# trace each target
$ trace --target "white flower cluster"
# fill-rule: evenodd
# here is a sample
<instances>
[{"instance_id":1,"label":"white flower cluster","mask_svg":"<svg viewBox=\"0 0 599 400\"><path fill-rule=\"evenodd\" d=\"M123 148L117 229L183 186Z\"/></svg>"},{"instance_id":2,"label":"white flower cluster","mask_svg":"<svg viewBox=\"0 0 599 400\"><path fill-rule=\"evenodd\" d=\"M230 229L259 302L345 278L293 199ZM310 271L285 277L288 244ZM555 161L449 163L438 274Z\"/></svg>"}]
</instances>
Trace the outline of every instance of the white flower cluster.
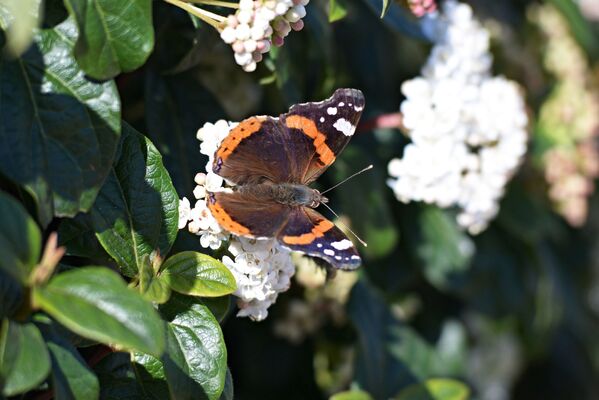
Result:
<instances>
[{"instance_id":1,"label":"white flower cluster","mask_svg":"<svg viewBox=\"0 0 599 400\"><path fill-rule=\"evenodd\" d=\"M503 194L505 186L518 166L526 150L528 121L524 102L518 86L505 78L491 76L492 57L489 51L489 34L473 17L470 6L451 0L444 2L441 14L425 17L427 29L435 44L420 77L404 82L401 89L406 98L401 105L404 125L412 142L406 146L402 159L393 159L387 168L392 178L387 182L401 202L422 201L444 207L457 206L460 210L457 222L474 235L484 230L500 209L498 203Z\"/></svg>"},{"instance_id":2,"label":"white flower cluster","mask_svg":"<svg viewBox=\"0 0 599 400\"><path fill-rule=\"evenodd\" d=\"M221 34L223 41L232 46L236 62L246 71L250 72L255 70L258 62L262 60L262 55L270 50L271 44L280 47L291 30L300 31L304 25L302 19L306 14L305 6L310 0L240 0L238 11L226 19Z\"/></svg>"},{"instance_id":3,"label":"white flower cluster","mask_svg":"<svg viewBox=\"0 0 599 400\"><path fill-rule=\"evenodd\" d=\"M276 301L278 293L286 291L290 285L290 280L296 271L289 251L280 247L275 239L257 240L235 236L221 227L208 209L205 198L207 191L213 192L223 190L224 179L212 171L213 157L221 142L236 124L220 120L214 124L208 123L198 130L197 138L201 141L200 152L209 158L206 168L207 173L197 173L195 180L197 185L193 193L197 201L192 209L188 198L180 199L179 214L179 230L187 227L189 231L199 236L202 247L214 249L220 248L223 243L228 241L228 252L232 257L225 255L221 260L232 272L236 280L239 311L238 316L246 316L257 321L265 319L268 314L268 308Z\"/></svg>"}]
</instances>

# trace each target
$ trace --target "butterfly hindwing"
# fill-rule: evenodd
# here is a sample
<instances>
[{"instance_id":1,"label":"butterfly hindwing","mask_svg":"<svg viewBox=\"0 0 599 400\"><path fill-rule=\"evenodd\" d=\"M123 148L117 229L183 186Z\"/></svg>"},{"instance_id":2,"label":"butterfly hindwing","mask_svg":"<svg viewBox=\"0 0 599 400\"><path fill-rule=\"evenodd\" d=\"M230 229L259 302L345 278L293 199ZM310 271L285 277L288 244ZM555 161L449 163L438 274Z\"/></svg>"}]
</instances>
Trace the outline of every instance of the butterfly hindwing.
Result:
<instances>
[{"instance_id":1,"label":"butterfly hindwing","mask_svg":"<svg viewBox=\"0 0 599 400\"><path fill-rule=\"evenodd\" d=\"M362 92L356 89L339 89L329 98L320 102L305 103L292 106L287 114L280 116L281 123L293 132L310 138L313 145L313 152L312 156L304 160L303 172L300 182L307 185L312 182L320 175L333 163L337 156L345 147L353 135L365 104L365 100Z\"/></svg>"},{"instance_id":2,"label":"butterfly hindwing","mask_svg":"<svg viewBox=\"0 0 599 400\"><path fill-rule=\"evenodd\" d=\"M273 237L282 227L287 222L290 208L266 199L257 199L244 193L236 192L209 192L206 199L208 208L221 227L239 236L252 237Z\"/></svg>"},{"instance_id":3,"label":"butterfly hindwing","mask_svg":"<svg viewBox=\"0 0 599 400\"><path fill-rule=\"evenodd\" d=\"M330 221L313 209L305 207L297 207L290 212L287 222L277 236L279 243L288 249L301 252L305 254L323 259L337 269L350 270L360 267L361 259L355 247L345 234Z\"/></svg>"}]
</instances>

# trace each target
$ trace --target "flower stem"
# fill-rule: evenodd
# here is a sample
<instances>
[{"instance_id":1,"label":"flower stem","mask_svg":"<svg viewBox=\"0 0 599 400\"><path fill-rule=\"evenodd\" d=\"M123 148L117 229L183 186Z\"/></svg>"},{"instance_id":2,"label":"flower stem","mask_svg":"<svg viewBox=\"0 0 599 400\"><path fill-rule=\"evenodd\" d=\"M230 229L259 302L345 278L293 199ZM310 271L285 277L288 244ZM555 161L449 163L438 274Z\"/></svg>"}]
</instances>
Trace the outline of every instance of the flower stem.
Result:
<instances>
[{"instance_id":1,"label":"flower stem","mask_svg":"<svg viewBox=\"0 0 599 400\"><path fill-rule=\"evenodd\" d=\"M238 3L224 1L216 0L182 0L189 3L197 3L201 4L217 6L236 9L240 7Z\"/></svg>"},{"instance_id":2,"label":"flower stem","mask_svg":"<svg viewBox=\"0 0 599 400\"><path fill-rule=\"evenodd\" d=\"M204 21L220 31L220 22L224 21L226 18L220 15L199 8L180 0L163 0L168 3L172 4L188 12Z\"/></svg>"}]
</instances>

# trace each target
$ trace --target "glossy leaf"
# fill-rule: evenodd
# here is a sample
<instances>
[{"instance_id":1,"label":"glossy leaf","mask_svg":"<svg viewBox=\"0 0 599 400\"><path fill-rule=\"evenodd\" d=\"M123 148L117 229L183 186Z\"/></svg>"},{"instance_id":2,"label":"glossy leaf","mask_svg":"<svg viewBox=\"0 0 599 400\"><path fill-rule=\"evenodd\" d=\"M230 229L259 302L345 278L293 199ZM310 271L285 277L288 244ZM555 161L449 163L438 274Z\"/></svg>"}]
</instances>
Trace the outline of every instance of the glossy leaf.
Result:
<instances>
[{"instance_id":1,"label":"glossy leaf","mask_svg":"<svg viewBox=\"0 0 599 400\"><path fill-rule=\"evenodd\" d=\"M131 355L128 353L117 352L109 354L105 357L93 368L99 380L100 384L100 399L154 399L158 400L159 398L152 395L152 393L144 393L143 389L141 385L131 362Z\"/></svg>"},{"instance_id":2,"label":"glossy leaf","mask_svg":"<svg viewBox=\"0 0 599 400\"><path fill-rule=\"evenodd\" d=\"M154 269L149 257L145 256L142 260L140 267L139 280L139 288L140 292L145 299L159 304L165 303L169 299L171 292L170 288L165 281L157 279Z\"/></svg>"},{"instance_id":3,"label":"glossy leaf","mask_svg":"<svg viewBox=\"0 0 599 400\"><path fill-rule=\"evenodd\" d=\"M232 375L229 369L227 367L225 382L224 388L219 400L234 400L234 391Z\"/></svg>"},{"instance_id":4,"label":"glossy leaf","mask_svg":"<svg viewBox=\"0 0 599 400\"><path fill-rule=\"evenodd\" d=\"M21 283L25 283L30 273L39 260L41 243L41 234L37 225L22 206L10 196L4 193L0 192L0 234L0 269Z\"/></svg>"},{"instance_id":5,"label":"glossy leaf","mask_svg":"<svg viewBox=\"0 0 599 400\"><path fill-rule=\"evenodd\" d=\"M400 392L394 399L397 400L468 400L470 391L467 386L458 381L449 379L429 379L422 383L409 386Z\"/></svg>"},{"instance_id":6,"label":"glossy leaf","mask_svg":"<svg viewBox=\"0 0 599 400\"><path fill-rule=\"evenodd\" d=\"M160 355L164 348L164 329L163 324L153 307L137 293L126 287L125 283L117 273L102 267L83 267L61 273L52 278L46 286L35 288L33 292L33 298L36 305L75 333L87 338L126 349L136 350L155 355Z\"/></svg>"},{"instance_id":7,"label":"glossy leaf","mask_svg":"<svg viewBox=\"0 0 599 400\"><path fill-rule=\"evenodd\" d=\"M67 339L60 335L60 330L55 329L55 323L48 321L38 323L38 324L46 341L52 362L51 381L55 398L60 399L71 399L78 400L97 399L99 396L99 383L97 378L94 373L90 370L86 362L81 356L77 350Z\"/></svg>"},{"instance_id":8,"label":"glossy leaf","mask_svg":"<svg viewBox=\"0 0 599 400\"><path fill-rule=\"evenodd\" d=\"M143 256L149 256L155 251L166 256L176 237L178 228L178 197L159 153L149 140L128 125L124 123L121 150L113 169L109 175L90 213L91 228L107 253L114 258L123 273L128 276L136 275ZM87 223L81 220L81 216L76 223Z\"/></svg>"},{"instance_id":9,"label":"glossy leaf","mask_svg":"<svg viewBox=\"0 0 599 400\"><path fill-rule=\"evenodd\" d=\"M177 295L159 309L169 322L167 329L167 347L162 360L166 376L173 398L194 399L202 398L215 400L219 398L224 389L227 369L227 353L222 332L218 323L208 308L195 298Z\"/></svg>"},{"instance_id":10,"label":"glossy leaf","mask_svg":"<svg viewBox=\"0 0 599 400\"><path fill-rule=\"evenodd\" d=\"M101 83L90 81L80 69L71 54L77 32L72 21L68 20L52 29L45 29L35 35L33 44L22 57L13 61L0 60L0 156L0 171L11 180L24 186L37 203L39 219L45 226L53 216L74 216L77 212L89 210L110 169L120 134L120 101L114 82Z\"/></svg>"},{"instance_id":11,"label":"glossy leaf","mask_svg":"<svg viewBox=\"0 0 599 400\"><path fill-rule=\"evenodd\" d=\"M151 52L154 44L154 33L152 23L152 11L151 0L129 0L125 2L118 0L65 0L65 5L77 23L79 34L75 48L75 56L82 69L90 76L97 79L107 79L112 78L122 72L132 71L144 64Z\"/></svg>"},{"instance_id":12,"label":"glossy leaf","mask_svg":"<svg viewBox=\"0 0 599 400\"><path fill-rule=\"evenodd\" d=\"M216 297L226 295L232 293L236 290L236 284L234 276L224 264L217 260L207 255L195 252L188 251L179 253L166 260L162 267L160 275L160 279L167 283L175 291L184 294L207 297Z\"/></svg>"},{"instance_id":13,"label":"glossy leaf","mask_svg":"<svg viewBox=\"0 0 599 400\"><path fill-rule=\"evenodd\" d=\"M21 324L4 321L0 339L0 387L4 396L12 396L33 389L43 382L50 370L50 358L41 334L36 326L31 323Z\"/></svg>"},{"instance_id":14,"label":"glossy leaf","mask_svg":"<svg viewBox=\"0 0 599 400\"><path fill-rule=\"evenodd\" d=\"M0 268L0 320L6 317L12 316L17 310L24 298L24 289L20 282Z\"/></svg>"}]
</instances>

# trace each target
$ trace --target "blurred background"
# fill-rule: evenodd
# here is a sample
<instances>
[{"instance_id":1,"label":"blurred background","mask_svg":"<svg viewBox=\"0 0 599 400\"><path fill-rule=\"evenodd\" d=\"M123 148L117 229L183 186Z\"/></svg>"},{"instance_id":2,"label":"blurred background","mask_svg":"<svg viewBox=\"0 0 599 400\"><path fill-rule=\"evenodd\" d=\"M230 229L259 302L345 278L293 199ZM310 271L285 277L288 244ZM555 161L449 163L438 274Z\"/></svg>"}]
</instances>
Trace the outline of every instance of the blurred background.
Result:
<instances>
[{"instance_id":1,"label":"blurred background","mask_svg":"<svg viewBox=\"0 0 599 400\"><path fill-rule=\"evenodd\" d=\"M257 322L231 314L223 326L237 399L323 399L349 387L364 390L377 400L390 398L412 383L438 377L453 378L467 385L476 399L599 399L599 235L599 208L594 188L599 169L597 138L599 131L599 4L596 0L498 1L469 1L475 17L490 34L493 75L501 75L520 84L528 113L528 150L499 203L500 211L483 232L473 236L456 224L456 210L417 202L400 203L386 183L388 162L401 155L409 140L401 126L402 82L420 75L433 44L407 2L392 3L382 20L380 0L311 1L306 7L303 30L291 33L282 47L272 49L253 73L244 72L234 61L231 49L210 26L194 24L186 13L164 2L154 1L156 47L150 59L140 70L118 76L124 119L149 136L161 152L180 197L192 197L194 174L204 170L206 160L198 151L196 132L203 124L223 118L234 122L255 114L279 115L294 103L327 98L338 86L362 89L367 103L358 132L342 155L317 184L323 189L371 163L376 167L330 193L331 205L370 246L360 249L365 265L355 273L340 272L326 284L324 272L307 259L297 258L298 270L289 291L280 295L265 321ZM201 249L197 238L181 230L174 251Z\"/></svg>"}]
</instances>

